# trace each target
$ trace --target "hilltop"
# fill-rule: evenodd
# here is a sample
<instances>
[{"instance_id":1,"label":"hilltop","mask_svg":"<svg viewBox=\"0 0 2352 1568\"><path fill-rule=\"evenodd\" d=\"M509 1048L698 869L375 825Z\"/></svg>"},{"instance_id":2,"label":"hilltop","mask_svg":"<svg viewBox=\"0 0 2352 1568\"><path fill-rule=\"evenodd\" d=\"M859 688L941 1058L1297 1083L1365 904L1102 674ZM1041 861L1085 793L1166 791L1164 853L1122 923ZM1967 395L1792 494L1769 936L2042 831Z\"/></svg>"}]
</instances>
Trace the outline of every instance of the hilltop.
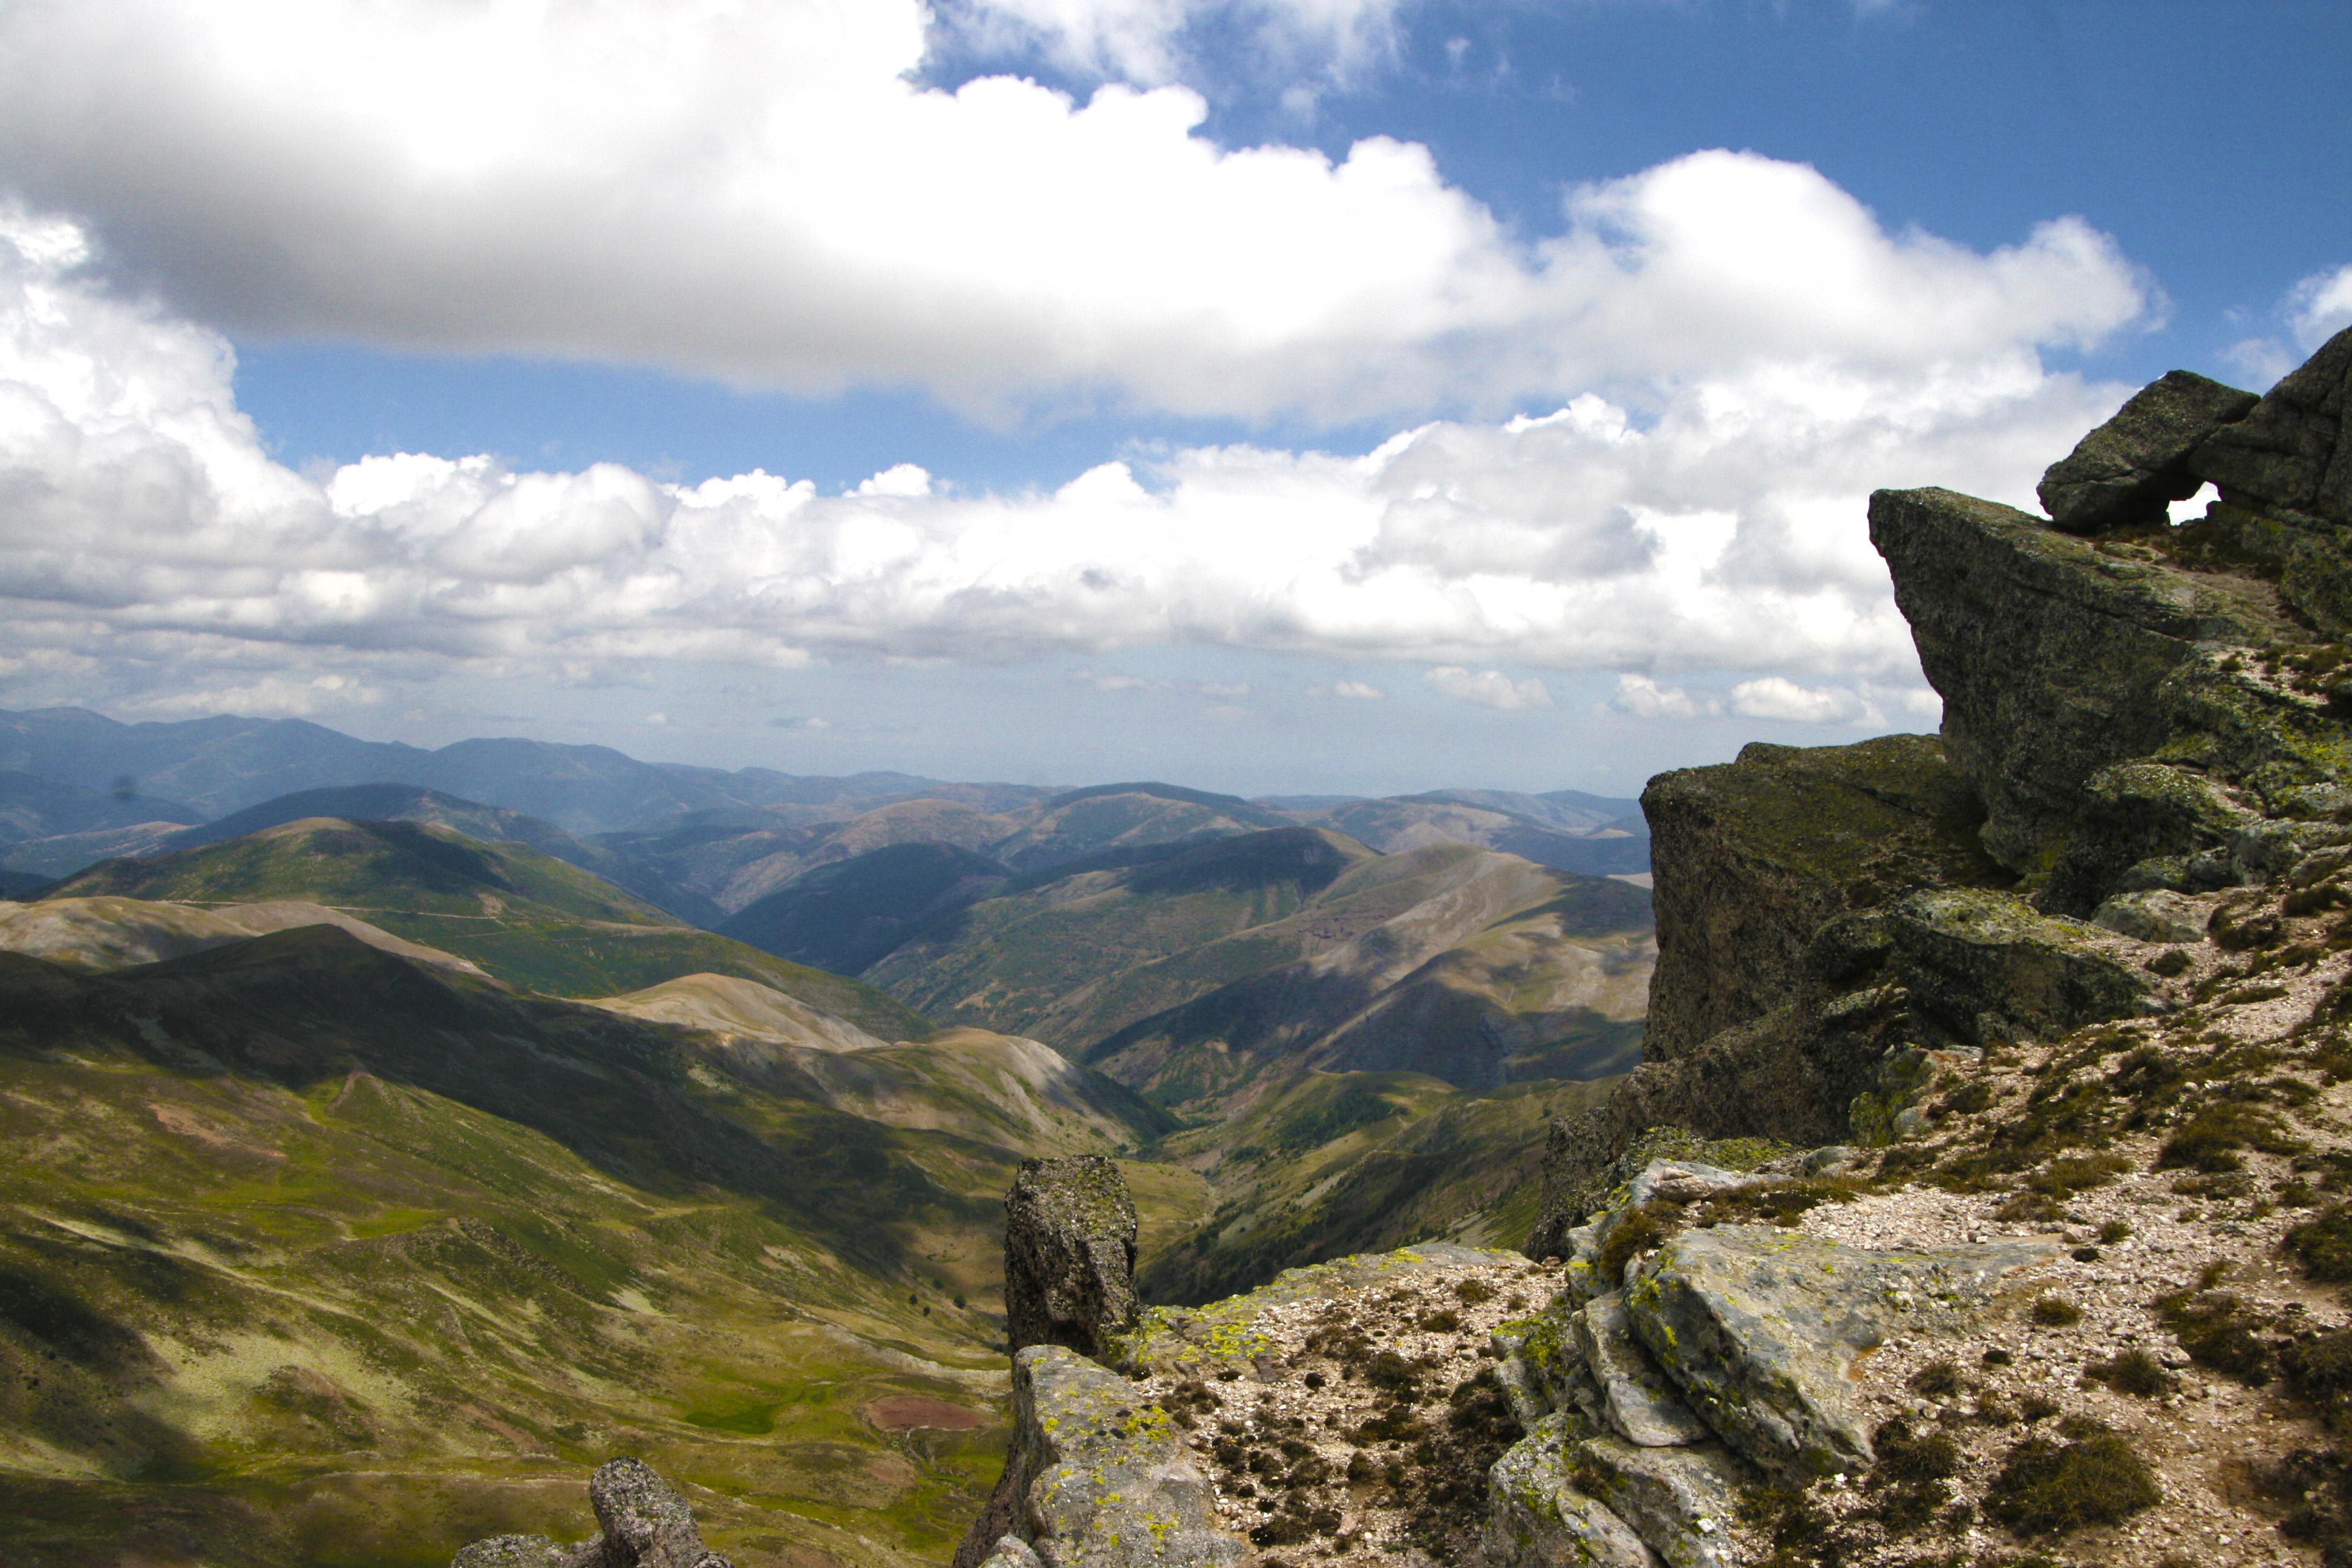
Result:
<instances>
[{"instance_id":1,"label":"hilltop","mask_svg":"<svg viewBox=\"0 0 2352 1568\"><path fill-rule=\"evenodd\" d=\"M920 1016L853 980L783 962L690 926L591 874L517 842L484 843L442 826L415 823L301 819L234 839L140 859L107 861L45 890L46 899L112 896L202 905L295 900L327 905L424 945L459 955L512 984L557 995L609 996L693 973L732 974L770 985L882 1034L927 1033Z\"/></svg>"}]
</instances>

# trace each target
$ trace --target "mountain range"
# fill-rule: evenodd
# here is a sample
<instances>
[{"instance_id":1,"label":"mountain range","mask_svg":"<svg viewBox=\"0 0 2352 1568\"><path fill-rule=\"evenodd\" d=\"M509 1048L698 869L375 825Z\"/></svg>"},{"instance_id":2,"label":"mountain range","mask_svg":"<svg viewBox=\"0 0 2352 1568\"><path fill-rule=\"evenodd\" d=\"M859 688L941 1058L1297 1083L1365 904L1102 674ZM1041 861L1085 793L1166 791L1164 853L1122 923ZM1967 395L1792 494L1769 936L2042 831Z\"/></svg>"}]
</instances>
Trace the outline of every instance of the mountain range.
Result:
<instances>
[{"instance_id":1,"label":"mountain range","mask_svg":"<svg viewBox=\"0 0 2352 1568\"><path fill-rule=\"evenodd\" d=\"M1654 940L1631 802L1458 791L1393 800L1239 798L1147 781L1071 789L667 768L600 749L476 742L425 752L279 721L134 726L58 710L0 716L0 829L9 867L0 905L0 1129L29 1156L0 1176L0 1501L31 1562L434 1564L474 1535L555 1525L551 1477L624 1447L697 1486L709 1530L740 1564L936 1562L989 1485L1005 1426L998 1197L1023 1157L1112 1153L1138 1197L1156 1299L1197 1301L1335 1253L1439 1237L1504 1240L1534 1212L1545 1121L1591 1102L1636 1059ZM1505 838L1629 868L1616 878L1559 869L1489 842Z\"/></svg>"}]
</instances>

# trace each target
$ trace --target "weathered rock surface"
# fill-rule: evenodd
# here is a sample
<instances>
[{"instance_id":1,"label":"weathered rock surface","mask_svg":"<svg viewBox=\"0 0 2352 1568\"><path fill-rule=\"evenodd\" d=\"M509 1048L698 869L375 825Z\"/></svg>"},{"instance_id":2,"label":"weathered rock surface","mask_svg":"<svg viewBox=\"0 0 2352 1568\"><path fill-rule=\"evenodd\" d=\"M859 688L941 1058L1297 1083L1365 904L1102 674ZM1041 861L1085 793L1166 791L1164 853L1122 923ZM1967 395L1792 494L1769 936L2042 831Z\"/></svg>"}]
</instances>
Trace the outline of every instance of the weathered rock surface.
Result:
<instances>
[{"instance_id":1,"label":"weathered rock surface","mask_svg":"<svg viewBox=\"0 0 2352 1568\"><path fill-rule=\"evenodd\" d=\"M1616 1516L1624 1521L1672 1568L1738 1568L1741 1561L1729 1537L1741 1490L1754 1480L1753 1473L1718 1443L1665 1448L1639 1446L1602 1435L1582 1440L1573 1449L1579 1474Z\"/></svg>"},{"instance_id":2,"label":"weathered rock surface","mask_svg":"<svg viewBox=\"0 0 2352 1568\"><path fill-rule=\"evenodd\" d=\"M2307 362L2275 385L2243 419L2215 432L2200 446L2187 466L2196 478L2215 483L2225 500L2259 511L2340 523L2352 520L2352 329L2346 329L2325 344Z\"/></svg>"},{"instance_id":3,"label":"weathered rock surface","mask_svg":"<svg viewBox=\"0 0 2352 1568\"><path fill-rule=\"evenodd\" d=\"M1133 1204L1116 1164L1104 1156L1086 1155L1060 1159L1023 1161L1006 1201L1006 1302L1010 1343L1015 1351L1037 1344L1057 1344L1088 1356L1107 1356L1135 1324L1140 1309L1133 1286L1138 1222Z\"/></svg>"},{"instance_id":4,"label":"weathered rock surface","mask_svg":"<svg viewBox=\"0 0 2352 1568\"><path fill-rule=\"evenodd\" d=\"M2090 923L2137 941L2158 943L2182 943L2202 940L2210 912L2204 904L2170 889L2118 892L2104 900L2093 913Z\"/></svg>"},{"instance_id":5,"label":"weathered rock surface","mask_svg":"<svg viewBox=\"0 0 2352 1568\"><path fill-rule=\"evenodd\" d=\"M1528 1436L1509 1449L1490 1472L1490 1509L1486 1550L1489 1568L1658 1568L1660 1560L1624 1521L1596 1499L1578 1489L1570 1480L1578 1436L1569 1417L1556 1415L1540 1422Z\"/></svg>"},{"instance_id":6,"label":"weathered rock surface","mask_svg":"<svg viewBox=\"0 0 2352 1568\"><path fill-rule=\"evenodd\" d=\"M1020 1352L1014 1361L1015 1436L1012 1467L1022 1476L1023 1508L1014 1531L1045 1568L1139 1568L1148 1565L1213 1565L1241 1563L1251 1554L1246 1543L1216 1527L1211 1487L1163 1410L1142 1404L1125 1378L1061 1346L1039 1345Z\"/></svg>"},{"instance_id":7,"label":"weathered rock surface","mask_svg":"<svg viewBox=\"0 0 2352 1568\"><path fill-rule=\"evenodd\" d=\"M2087 782L2109 765L2155 756L2185 730L2215 730L2235 693L2211 690L2223 649L2303 640L2270 584L2256 578L2181 570L2154 554L2115 555L2019 510L1945 490L1878 491L1870 500L1871 538L1889 564L1898 605L1911 625L1924 671L1945 700L1943 736L1951 760L1986 804L1982 842L1992 857L2021 875L2047 873L2073 834ZM2260 711L2250 711L2224 751L2267 752Z\"/></svg>"},{"instance_id":8,"label":"weathered rock surface","mask_svg":"<svg viewBox=\"0 0 2352 1568\"><path fill-rule=\"evenodd\" d=\"M1990 1301L2008 1277L2055 1257L2055 1244L2022 1240L1916 1253L1866 1251L1757 1226L1724 1226L1675 1236L1637 1271L1626 1295L1633 1330L1707 1426L1752 1463L1793 1476L1854 1470L1873 1458L1864 1415L1854 1400L1853 1365L1894 1332L1953 1331Z\"/></svg>"},{"instance_id":9,"label":"weathered rock surface","mask_svg":"<svg viewBox=\"0 0 2352 1568\"><path fill-rule=\"evenodd\" d=\"M674 1487L641 1460L621 1458L599 1467L589 1482L590 1504L603 1531L580 1545L566 1548L543 1536L506 1535L476 1542L462 1549L452 1561L452 1568L730 1568L729 1560L704 1545L690 1507Z\"/></svg>"},{"instance_id":10,"label":"weathered rock surface","mask_svg":"<svg viewBox=\"0 0 2352 1568\"><path fill-rule=\"evenodd\" d=\"M1886 928L1893 940L1893 967L1917 1006L1958 1040L1979 1046L1993 1038L2053 1036L2089 1023L2161 1011L2150 977L2102 947L2103 933L2078 921L2041 915L2015 896L1976 889L1930 889L1913 894L1885 912Z\"/></svg>"},{"instance_id":11,"label":"weathered rock surface","mask_svg":"<svg viewBox=\"0 0 2352 1568\"><path fill-rule=\"evenodd\" d=\"M1622 1291L1610 1291L1586 1303L1574 1319L1575 1341L1598 1390L1607 1423L1622 1438L1641 1447L1675 1447L1702 1442L1711 1434L1683 1400L1673 1383L1659 1370L1633 1332Z\"/></svg>"},{"instance_id":12,"label":"weathered rock surface","mask_svg":"<svg viewBox=\"0 0 2352 1568\"><path fill-rule=\"evenodd\" d=\"M1979 886L2009 879L1977 843L1984 815L1969 783L1934 736L1888 736L1849 746L1803 749L1751 742L1733 763L1667 773L1650 781L1642 799L1651 826L1659 954L1644 1036L1645 1061L1673 1061L1724 1029L1761 1017L1787 1002L1801 979L1808 943L1824 921L1925 886Z\"/></svg>"},{"instance_id":13,"label":"weathered rock surface","mask_svg":"<svg viewBox=\"0 0 2352 1568\"><path fill-rule=\"evenodd\" d=\"M2069 532L2087 535L2162 521L2168 502L2191 497L2203 481L2189 470L2189 460L2200 445L2223 426L2242 419L2261 402L2259 396L2186 371L2173 371L2146 387L2044 474L2037 493L2055 526Z\"/></svg>"}]
</instances>

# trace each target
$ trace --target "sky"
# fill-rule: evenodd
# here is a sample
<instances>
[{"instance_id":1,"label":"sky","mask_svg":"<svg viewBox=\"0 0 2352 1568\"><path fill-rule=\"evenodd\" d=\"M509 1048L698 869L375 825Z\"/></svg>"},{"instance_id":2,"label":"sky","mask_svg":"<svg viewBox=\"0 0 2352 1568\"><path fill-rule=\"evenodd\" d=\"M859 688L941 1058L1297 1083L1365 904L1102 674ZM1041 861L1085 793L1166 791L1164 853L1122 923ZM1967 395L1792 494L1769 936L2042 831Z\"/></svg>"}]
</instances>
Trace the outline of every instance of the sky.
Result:
<instances>
[{"instance_id":1,"label":"sky","mask_svg":"<svg viewBox=\"0 0 2352 1568\"><path fill-rule=\"evenodd\" d=\"M0 708L80 704L126 719L286 715L427 745L483 733L597 742L658 761L1076 784L1145 776L1245 793L1387 793L1449 785L1633 793L1652 772L1727 758L1747 740L1833 744L1938 720L1864 521L1871 489L1937 483L2032 508L2038 474L2145 381L2181 365L2260 391L2352 318L2352 7L2076 0L0 0Z\"/></svg>"}]
</instances>

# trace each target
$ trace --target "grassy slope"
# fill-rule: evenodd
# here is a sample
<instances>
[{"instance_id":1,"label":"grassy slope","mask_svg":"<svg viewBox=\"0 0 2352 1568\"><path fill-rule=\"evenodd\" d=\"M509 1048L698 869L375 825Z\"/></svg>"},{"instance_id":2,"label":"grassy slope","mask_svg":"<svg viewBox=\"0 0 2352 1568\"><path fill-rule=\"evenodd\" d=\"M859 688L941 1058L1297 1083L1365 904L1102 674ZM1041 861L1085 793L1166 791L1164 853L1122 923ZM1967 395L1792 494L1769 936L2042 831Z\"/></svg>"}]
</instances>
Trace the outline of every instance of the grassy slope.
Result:
<instances>
[{"instance_id":1,"label":"grassy slope","mask_svg":"<svg viewBox=\"0 0 2352 1568\"><path fill-rule=\"evenodd\" d=\"M1160 1009L1226 980L1286 961L1299 952L1305 933L1280 925L1373 858L1351 841L1317 830L1291 828L1220 840L1135 865L1032 878L926 932L866 972L866 978L931 1016L1078 1048L1121 1022Z\"/></svg>"},{"instance_id":2,"label":"grassy slope","mask_svg":"<svg viewBox=\"0 0 2352 1568\"><path fill-rule=\"evenodd\" d=\"M888 1127L731 1077L700 1037L429 974L317 927L95 979L0 954L0 1136L26 1154L0 1172L0 1503L23 1561L442 1563L461 1541L499 1528L580 1529L582 1468L616 1452L639 1453L690 1487L714 1541L743 1565L936 1562L969 1520L997 1467L1004 1381L993 1338L1000 1194L1019 1151L961 1133ZM890 1395L921 1395L981 1415L971 1432L881 1430L867 1407ZM1154 1230L1202 1198L1197 1179L1170 1171L1144 1183ZM1079 1119L1061 1120L1055 1147L1110 1147Z\"/></svg>"},{"instance_id":3,"label":"grassy slope","mask_svg":"<svg viewBox=\"0 0 2352 1568\"><path fill-rule=\"evenodd\" d=\"M1246 1290L1288 1267L1440 1237L1505 1247L1519 1246L1535 1221L1546 1126L1552 1118L1605 1095L1610 1082L1530 1081L1488 1094L1467 1094L1424 1076L1399 1073L1311 1074L1294 1080L1237 1118L1188 1130L1163 1141L1154 1151L1162 1161L1199 1173L1207 1188L1194 1202L1215 1206L1190 1227L1172 1227L1159 1246L1142 1248L1139 1285L1149 1300L1194 1304Z\"/></svg>"},{"instance_id":4,"label":"grassy slope","mask_svg":"<svg viewBox=\"0 0 2352 1568\"><path fill-rule=\"evenodd\" d=\"M689 926L590 874L517 843L483 843L425 823L308 819L219 844L140 860L106 861L51 889L51 897L116 895L202 904L299 898L342 909L401 937L462 956L511 984L565 997L628 993L696 972L732 974L768 984L887 1038L929 1032L929 1022L912 1010L855 981L797 965Z\"/></svg>"}]
</instances>

